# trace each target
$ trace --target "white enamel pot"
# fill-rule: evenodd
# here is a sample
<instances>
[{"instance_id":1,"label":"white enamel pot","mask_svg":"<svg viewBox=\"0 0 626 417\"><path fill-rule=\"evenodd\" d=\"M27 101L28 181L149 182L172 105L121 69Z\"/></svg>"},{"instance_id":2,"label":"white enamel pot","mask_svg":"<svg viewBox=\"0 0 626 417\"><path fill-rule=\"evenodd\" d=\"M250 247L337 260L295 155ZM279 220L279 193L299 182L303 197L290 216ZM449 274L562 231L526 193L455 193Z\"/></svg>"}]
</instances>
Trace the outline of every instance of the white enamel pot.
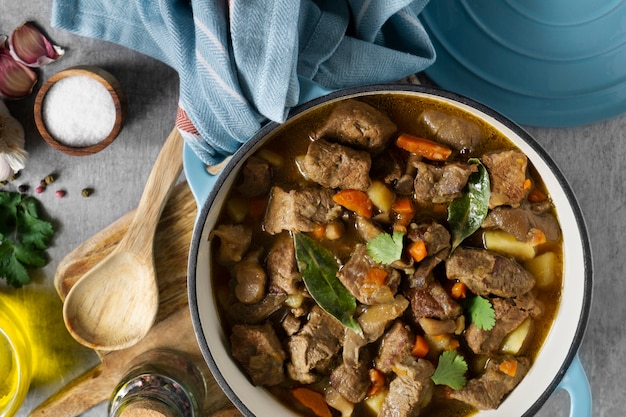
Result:
<instances>
[{"instance_id":1,"label":"white enamel pot","mask_svg":"<svg viewBox=\"0 0 626 417\"><path fill-rule=\"evenodd\" d=\"M479 412L479 417L506 416L529 416L535 414L556 389L567 389L571 398L571 417L587 417L591 415L591 396L588 381L577 355L587 321L592 297L592 262L587 232L581 212L571 188L551 158L534 139L514 123L488 107L456 94L418 85L385 85L369 86L328 93L315 86L302 82L302 105L294 109L286 123L290 123L313 109L333 101L373 94L395 94L421 96L442 101L476 115L500 131L512 141L526 154L544 181L556 207L564 238L564 275L561 302L553 325L529 373L496 410ZM198 205L198 213L193 233L188 264L188 295L194 329L203 355L215 378L231 401L247 416L292 416L293 412L282 405L263 389L252 385L231 356L228 338L222 330L210 280L211 263L209 234L216 222L226 196L247 156L253 153L270 138L281 125L270 122L239 149L219 175L213 177L207 173L203 164L187 146L184 151L184 164L186 176Z\"/></svg>"}]
</instances>

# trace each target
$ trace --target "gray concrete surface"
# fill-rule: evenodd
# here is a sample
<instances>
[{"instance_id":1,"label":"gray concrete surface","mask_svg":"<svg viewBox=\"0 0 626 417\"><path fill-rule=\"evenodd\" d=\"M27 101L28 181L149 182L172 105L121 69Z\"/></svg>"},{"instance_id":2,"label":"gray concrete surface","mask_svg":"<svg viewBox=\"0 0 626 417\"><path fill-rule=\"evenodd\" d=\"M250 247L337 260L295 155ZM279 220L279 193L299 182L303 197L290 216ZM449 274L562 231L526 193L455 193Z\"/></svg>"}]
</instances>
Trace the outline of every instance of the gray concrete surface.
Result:
<instances>
[{"instance_id":1,"label":"gray concrete surface","mask_svg":"<svg viewBox=\"0 0 626 417\"><path fill-rule=\"evenodd\" d=\"M19 181L36 186L40 179L53 172L58 175L56 186L67 190L67 196L61 200L49 191L39 196L49 216L55 220L58 230L53 246L48 252L52 261L36 275L33 287L43 290L51 289L56 267L61 259L83 241L135 207L152 164L165 138L173 126L178 96L178 77L173 70L154 60L113 44L75 36L49 27L51 0L0 0L0 33L8 34L13 28L27 20L35 21L44 28L55 42L66 47L66 55L59 61L38 71L42 79L70 66L84 64L100 66L114 74L124 86L129 102L128 120L120 136L110 147L96 155L85 157L74 157L52 150L37 133L32 114L34 95L27 99L8 103L10 110L25 126L30 160ZM588 328L578 354L591 382L593 398L593 415L603 417L624 416L623 405L626 382L624 362L626 355L626 276L626 245L624 235L626 227L626 161L626 116L582 127L554 129L527 127L529 131L550 153L570 183L581 205L590 233L595 273L594 298ZM34 407L69 381L98 361L92 352L68 342L62 346L71 351L71 361L59 370L59 374L35 382L18 416L26 416ZM550 398L537 415L555 417L569 415L569 400L566 393L559 391ZM84 414L85 417L104 417L106 412L104 403ZM88 199L79 197L80 189L91 186L96 192Z\"/></svg>"}]
</instances>

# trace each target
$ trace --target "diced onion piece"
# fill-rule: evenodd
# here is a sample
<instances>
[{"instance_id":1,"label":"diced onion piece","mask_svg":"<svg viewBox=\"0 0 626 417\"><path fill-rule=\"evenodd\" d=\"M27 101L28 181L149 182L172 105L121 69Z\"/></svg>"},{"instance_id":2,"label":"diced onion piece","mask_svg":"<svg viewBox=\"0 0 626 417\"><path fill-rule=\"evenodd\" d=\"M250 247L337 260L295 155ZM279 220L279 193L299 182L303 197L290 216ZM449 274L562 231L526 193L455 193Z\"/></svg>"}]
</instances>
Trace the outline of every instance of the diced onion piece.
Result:
<instances>
[{"instance_id":1,"label":"diced onion piece","mask_svg":"<svg viewBox=\"0 0 626 417\"><path fill-rule=\"evenodd\" d=\"M292 294L288 295L284 302L288 307L293 308L297 308L301 307L305 297L302 293L294 293L296 294Z\"/></svg>"},{"instance_id":2,"label":"diced onion piece","mask_svg":"<svg viewBox=\"0 0 626 417\"><path fill-rule=\"evenodd\" d=\"M514 330L505 337L501 346L501 352L507 354L516 355L520 352L526 341L530 332L532 325L532 319L528 317Z\"/></svg>"},{"instance_id":3,"label":"diced onion piece","mask_svg":"<svg viewBox=\"0 0 626 417\"><path fill-rule=\"evenodd\" d=\"M535 247L530 243L519 241L512 235L501 230L485 230L483 237L485 246L487 249L502 253L513 257L522 262L534 258L536 253Z\"/></svg>"},{"instance_id":4,"label":"diced onion piece","mask_svg":"<svg viewBox=\"0 0 626 417\"><path fill-rule=\"evenodd\" d=\"M282 156L279 155L274 152L267 149L261 149L255 154L259 157L267 161L271 165L275 168L280 168L283 164L284 161Z\"/></svg>"},{"instance_id":5,"label":"diced onion piece","mask_svg":"<svg viewBox=\"0 0 626 417\"><path fill-rule=\"evenodd\" d=\"M342 396L339 392L332 387L328 387L325 391L325 395L324 396L327 403L333 408L339 411L342 417L351 417L354 410L354 404L349 401Z\"/></svg>"},{"instance_id":6,"label":"diced onion piece","mask_svg":"<svg viewBox=\"0 0 626 417\"><path fill-rule=\"evenodd\" d=\"M372 415L379 415L383 405L385 398L387 394L387 390L381 390L376 394L365 399L364 402L367 407L372 411Z\"/></svg>"},{"instance_id":7,"label":"diced onion piece","mask_svg":"<svg viewBox=\"0 0 626 417\"><path fill-rule=\"evenodd\" d=\"M546 252L524 263L524 267L535 277L537 287L543 289L552 285L556 279L558 258L554 252Z\"/></svg>"},{"instance_id":8,"label":"diced onion piece","mask_svg":"<svg viewBox=\"0 0 626 417\"><path fill-rule=\"evenodd\" d=\"M248 212L248 203L245 199L238 197L233 197L227 201L226 205L226 209L229 216L235 223L242 223L245 219L246 215Z\"/></svg>"},{"instance_id":9,"label":"diced onion piece","mask_svg":"<svg viewBox=\"0 0 626 417\"><path fill-rule=\"evenodd\" d=\"M382 182L376 180L372 182L370 187L367 191L368 196L373 203L381 212L388 213L390 212L394 199L394 193Z\"/></svg>"},{"instance_id":10,"label":"diced onion piece","mask_svg":"<svg viewBox=\"0 0 626 417\"><path fill-rule=\"evenodd\" d=\"M330 223L325 226L325 237L329 240L336 240L342 237L344 233L344 226L342 222L338 221L335 221Z\"/></svg>"}]
</instances>

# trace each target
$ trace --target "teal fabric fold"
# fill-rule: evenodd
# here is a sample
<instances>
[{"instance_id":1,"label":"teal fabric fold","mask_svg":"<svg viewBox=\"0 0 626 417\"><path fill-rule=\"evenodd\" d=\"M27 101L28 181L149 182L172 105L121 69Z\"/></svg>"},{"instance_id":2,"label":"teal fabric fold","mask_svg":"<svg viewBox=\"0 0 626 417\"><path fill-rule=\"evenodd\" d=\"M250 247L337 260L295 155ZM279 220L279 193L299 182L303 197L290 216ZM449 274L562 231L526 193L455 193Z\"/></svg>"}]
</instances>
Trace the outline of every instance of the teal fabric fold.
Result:
<instances>
[{"instance_id":1,"label":"teal fabric fold","mask_svg":"<svg viewBox=\"0 0 626 417\"><path fill-rule=\"evenodd\" d=\"M330 90L369 84L391 82L423 70L435 61L434 48L419 20L419 14L429 0L274 0L54 0L51 25L79 35L113 42L160 60L178 71L180 82L180 94L177 124L185 140L202 161L209 165L214 165L233 153L267 121L284 122L290 109L298 103L300 76Z\"/></svg>"}]
</instances>

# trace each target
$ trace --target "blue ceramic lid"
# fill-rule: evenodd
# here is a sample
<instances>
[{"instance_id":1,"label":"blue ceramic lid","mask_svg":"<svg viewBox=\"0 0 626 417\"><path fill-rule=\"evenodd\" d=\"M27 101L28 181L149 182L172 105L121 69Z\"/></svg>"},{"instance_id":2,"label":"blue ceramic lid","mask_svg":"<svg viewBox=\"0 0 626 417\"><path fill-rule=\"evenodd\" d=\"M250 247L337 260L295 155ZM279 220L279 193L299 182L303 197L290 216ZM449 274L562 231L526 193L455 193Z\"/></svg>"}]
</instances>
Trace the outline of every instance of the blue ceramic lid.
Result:
<instances>
[{"instance_id":1,"label":"blue ceramic lid","mask_svg":"<svg viewBox=\"0 0 626 417\"><path fill-rule=\"evenodd\" d=\"M467 96L494 108L519 124L548 127L562 127L586 124L610 118L626 112L626 0L432 0L420 15L437 52L437 61L424 72L438 86Z\"/></svg>"}]
</instances>

